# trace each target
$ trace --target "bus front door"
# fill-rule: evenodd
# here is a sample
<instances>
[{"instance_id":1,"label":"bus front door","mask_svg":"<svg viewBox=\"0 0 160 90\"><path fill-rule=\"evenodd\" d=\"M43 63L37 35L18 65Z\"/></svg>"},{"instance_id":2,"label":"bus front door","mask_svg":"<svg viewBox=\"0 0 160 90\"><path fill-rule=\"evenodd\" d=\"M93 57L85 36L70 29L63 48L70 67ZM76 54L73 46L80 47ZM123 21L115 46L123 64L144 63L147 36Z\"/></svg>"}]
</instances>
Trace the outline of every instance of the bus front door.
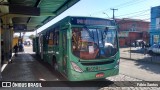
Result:
<instances>
[{"instance_id":1,"label":"bus front door","mask_svg":"<svg viewBox=\"0 0 160 90\"><path fill-rule=\"evenodd\" d=\"M42 57L40 57L42 61L43 59L43 38L44 40L43 35L41 35L39 39L40 39L39 43L40 41L40 56Z\"/></svg>"},{"instance_id":2,"label":"bus front door","mask_svg":"<svg viewBox=\"0 0 160 90\"><path fill-rule=\"evenodd\" d=\"M66 72L67 68L67 30L63 30L62 33L62 60L61 65L62 63L62 70L64 71L62 71L66 76L67 74L67 70Z\"/></svg>"}]
</instances>

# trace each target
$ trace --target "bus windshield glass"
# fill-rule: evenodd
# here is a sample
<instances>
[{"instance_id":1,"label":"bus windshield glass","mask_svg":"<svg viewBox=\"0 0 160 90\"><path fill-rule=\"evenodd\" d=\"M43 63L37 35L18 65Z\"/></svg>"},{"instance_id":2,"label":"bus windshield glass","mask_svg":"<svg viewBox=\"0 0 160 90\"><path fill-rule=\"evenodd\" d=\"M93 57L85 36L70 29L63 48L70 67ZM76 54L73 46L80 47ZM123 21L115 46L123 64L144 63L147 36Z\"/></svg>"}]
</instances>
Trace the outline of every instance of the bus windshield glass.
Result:
<instances>
[{"instance_id":1,"label":"bus windshield glass","mask_svg":"<svg viewBox=\"0 0 160 90\"><path fill-rule=\"evenodd\" d=\"M80 58L85 60L96 59L104 59L115 55L116 54L118 49L117 44L117 36L116 36L117 34L115 29L103 28L92 28L84 27L82 28L78 27L74 27L73 29L72 27L72 51L74 55Z\"/></svg>"}]
</instances>

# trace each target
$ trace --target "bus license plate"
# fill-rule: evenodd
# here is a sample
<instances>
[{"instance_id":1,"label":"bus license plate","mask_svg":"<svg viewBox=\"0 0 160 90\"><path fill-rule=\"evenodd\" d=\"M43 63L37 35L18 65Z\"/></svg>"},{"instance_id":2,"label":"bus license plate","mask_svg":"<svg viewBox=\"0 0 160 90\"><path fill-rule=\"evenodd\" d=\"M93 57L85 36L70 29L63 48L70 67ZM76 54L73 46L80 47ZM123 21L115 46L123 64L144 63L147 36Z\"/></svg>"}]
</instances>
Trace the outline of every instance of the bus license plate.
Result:
<instances>
[{"instance_id":1,"label":"bus license plate","mask_svg":"<svg viewBox=\"0 0 160 90\"><path fill-rule=\"evenodd\" d=\"M96 73L96 78L99 78L104 76L104 73L98 73L97 75Z\"/></svg>"}]
</instances>

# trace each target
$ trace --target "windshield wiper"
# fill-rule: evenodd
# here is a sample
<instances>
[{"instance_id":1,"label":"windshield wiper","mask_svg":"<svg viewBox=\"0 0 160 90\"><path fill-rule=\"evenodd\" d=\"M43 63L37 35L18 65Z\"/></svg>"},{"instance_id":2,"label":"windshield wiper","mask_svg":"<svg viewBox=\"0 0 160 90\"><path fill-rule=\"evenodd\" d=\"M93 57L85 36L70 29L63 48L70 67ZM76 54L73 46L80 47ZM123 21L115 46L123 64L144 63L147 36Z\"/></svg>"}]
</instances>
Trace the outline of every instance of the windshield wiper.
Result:
<instances>
[{"instance_id":1,"label":"windshield wiper","mask_svg":"<svg viewBox=\"0 0 160 90\"><path fill-rule=\"evenodd\" d=\"M103 34L101 30L101 41L102 41L102 44L104 48L104 40L105 38L103 37ZM106 37L106 36L105 36Z\"/></svg>"},{"instance_id":2,"label":"windshield wiper","mask_svg":"<svg viewBox=\"0 0 160 90\"><path fill-rule=\"evenodd\" d=\"M84 25L84 28L87 30L88 33L88 32L90 37L91 37L92 39L94 39L94 36L93 36L94 34L93 34L93 31L92 34L91 33L87 26ZM93 35L92 35L93 34Z\"/></svg>"},{"instance_id":3,"label":"windshield wiper","mask_svg":"<svg viewBox=\"0 0 160 90\"><path fill-rule=\"evenodd\" d=\"M105 39L107 35L108 31L108 27L106 27L103 32L103 34L101 31L102 39ZM104 34L105 34L105 35L104 36Z\"/></svg>"}]
</instances>

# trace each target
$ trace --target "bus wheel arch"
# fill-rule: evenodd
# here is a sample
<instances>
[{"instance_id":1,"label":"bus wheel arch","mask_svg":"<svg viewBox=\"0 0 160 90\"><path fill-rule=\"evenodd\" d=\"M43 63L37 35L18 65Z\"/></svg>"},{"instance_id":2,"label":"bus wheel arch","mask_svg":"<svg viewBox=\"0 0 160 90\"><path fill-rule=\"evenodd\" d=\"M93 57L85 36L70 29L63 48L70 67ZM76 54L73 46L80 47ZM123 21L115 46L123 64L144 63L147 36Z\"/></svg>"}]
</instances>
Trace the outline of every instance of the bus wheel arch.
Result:
<instances>
[{"instance_id":1,"label":"bus wheel arch","mask_svg":"<svg viewBox=\"0 0 160 90\"><path fill-rule=\"evenodd\" d=\"M52 65L55 71L56 70L57 72L58 68L58 64L56 58L56 56L53 56L52 63Z\"/></svg>"},{"instance_id":2,"label":"bus wheel arch","mask_svg":"<svg viewBox=\"0 0 160 90\"><path fill-rule=\"evenodd\" d=\"M150 50L147 52L151 55L153 55L153 51L151 50Z\"/></svg>"}]
</instances>

